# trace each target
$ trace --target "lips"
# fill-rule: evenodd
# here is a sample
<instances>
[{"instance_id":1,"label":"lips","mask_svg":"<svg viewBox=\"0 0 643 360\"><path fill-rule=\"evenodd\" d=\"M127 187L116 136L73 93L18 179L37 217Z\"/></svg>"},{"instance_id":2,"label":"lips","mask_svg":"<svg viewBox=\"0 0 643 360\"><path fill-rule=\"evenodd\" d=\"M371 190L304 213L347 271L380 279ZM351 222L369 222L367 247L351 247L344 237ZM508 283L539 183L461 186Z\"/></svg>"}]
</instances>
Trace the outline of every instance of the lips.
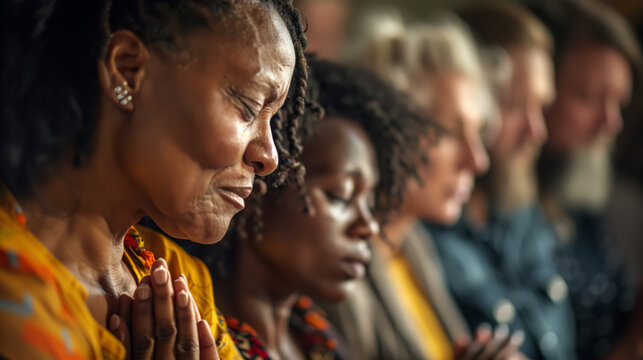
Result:
<instances>
[{"instance_id":1,"label":"lips","mask_svg":"<svg viewBox=\"0 0 643 360\"><path fill-rule=\"evenodd\" d=\"M340 267L345 276L349 279L355 279L360 278L364 276L366 271L365 265L369 263L371 258L372 254L369 248L365 246L364 247L360 246L360 247L356 249L347 256L343 257L340 263Z\"/></svg>"},{"instance_id":2,"label":"lips","mask_svg":"<svg viewBox=\"0 0 643 360\"><path fill-rule=\"evenodd\" d=\"M245 199L251 194L252 190L252 186L242 186L238 187L223 187L219 188L221 194L224 199L236 207L241 211L245 206Z\"/></svg>"}]
</instances>

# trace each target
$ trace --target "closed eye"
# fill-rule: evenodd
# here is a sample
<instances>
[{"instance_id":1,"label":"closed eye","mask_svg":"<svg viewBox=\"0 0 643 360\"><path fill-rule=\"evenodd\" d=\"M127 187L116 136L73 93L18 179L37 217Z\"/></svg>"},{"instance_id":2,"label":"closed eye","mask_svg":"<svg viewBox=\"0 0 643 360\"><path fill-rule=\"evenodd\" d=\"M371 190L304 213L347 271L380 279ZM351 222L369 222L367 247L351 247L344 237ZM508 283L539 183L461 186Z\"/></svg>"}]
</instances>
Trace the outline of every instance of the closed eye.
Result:
<instances>
[{"instance_id":1,"label":"closed eye","mask_svg":"<svg viewBox=\"0 0 643 360\"><path fill-rule=\"evenodd\" d=\"M261 109L261 104L240 92L232 88L227 88L226 93L235 101L240 108L243 118L248 122L253 122L258 115Z\"/></svg>"},{"instance_id":2,"label":"closed eye","mask_svg":"<svg viewBox=\"0 0 643 360\"><path fill-rule=\"evenodd\" d=\"M352 198L345 198L334 193L330 191L325 190L324 193L328 199L332 201L341 203L347 206L351 204L352 202Z\"/></svg>"}]
</instances>

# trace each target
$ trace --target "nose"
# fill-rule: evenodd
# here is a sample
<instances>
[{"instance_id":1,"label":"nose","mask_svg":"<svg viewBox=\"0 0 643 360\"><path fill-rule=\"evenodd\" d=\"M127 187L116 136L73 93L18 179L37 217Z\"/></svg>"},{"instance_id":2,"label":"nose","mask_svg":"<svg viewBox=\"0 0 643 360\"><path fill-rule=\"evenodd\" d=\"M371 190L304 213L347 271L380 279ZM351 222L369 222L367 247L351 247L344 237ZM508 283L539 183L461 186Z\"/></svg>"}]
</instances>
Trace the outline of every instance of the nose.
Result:
<instances>
[{"instance_id":1,"label":"nose","mask_svg":"<svg viewBox=\"0 0 643 360\"><path fill-rule=\"evenodd\" d=\"M273 172L278 167L278 157L270 126L270 121L265 121L265 124L256 129L255 133L256 135L250 142L247 147L244 156L244 162L249 165L252 166L256 174L260 176L266 176Z\"/></svg>"},{"instance_id":2,"label":"nose","mask_svg":"<svg viewBox=\"0 0 643 360\"><path fill-rule=\"evenodd\" d=\"M380 230L379 225L372 212L370 208L366 202L358 206L358 216L355 222L351 228L350 235L355 238L364 239L368 240L379 234Z\"/></svg>"},{"instance_id":3,"label":"nose","mask_svg":"<svg viewBox=\"0 0 643 360\"><path fill-rule=\"evenodd\" d=\"M542 107L538 106L534 106L527 110L525 117L525 131L528 139L530 139L534 143L540 145L544 143L548 139L548 134L547 129L545 123L543 111Z\"/></svg>"},{"instance_id":4,"label":"nose","mask_svg":"<svg viewBox=\"0 0 643 360\"><path fill-rule=\"evenodd\" d=\"M468 168L476 175L480 175L486 172L489 167L489 157L480 135L476 133L464 139L463 144L464 149L465 165Z\"/></svg>"}]
</instances>

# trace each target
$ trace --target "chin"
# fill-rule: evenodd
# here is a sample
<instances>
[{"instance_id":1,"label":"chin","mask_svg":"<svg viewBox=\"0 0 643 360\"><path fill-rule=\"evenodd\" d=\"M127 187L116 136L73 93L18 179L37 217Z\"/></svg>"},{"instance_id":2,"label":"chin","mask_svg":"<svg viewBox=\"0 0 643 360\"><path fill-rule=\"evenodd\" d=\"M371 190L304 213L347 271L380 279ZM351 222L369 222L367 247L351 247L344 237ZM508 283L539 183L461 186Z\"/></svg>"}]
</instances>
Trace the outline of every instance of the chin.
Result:
<instances>
[{"instance_id":1,"label":"chin","mask_svg":"<svg viewBox=\"0 0 643 360\"><path fill-rule=\"evenodd\" d=\"M167 231L164 226L159 225L167 234L173 237L186 240L205 245L209 245L214 244L222 240L230 226L231 218L223 218L218 217L214 219L202 219L199 221L187 221L179 223L173 223Z\"/></svg>"},{"instance_id":2,"label":"chin","mask_svg":"<svg viewBox=\"0 0 643 360\"><path fill-rule=\"evenodd\" d=\"M460 218L462 210L462 206L459 204L451 204L446 206L442 211L436 214L434 213L426 214L423 219L425 221L434 224L442 226L450 226L455 224Z\"/></svg>"},{"instance_id":3,"label":"chin","mask_svg":"<svg viewBox=\"0 0 643 360\"><path fill-rule=\"evenodd\" d=\"M331 303L338 303L342 302L347 298L348 294L352 291L354 287L355 281L345 281L340 283L331 285L332 286L317 290L310 294L312 298L320 300L324 302Z\"/></svg>"}]
</instances>

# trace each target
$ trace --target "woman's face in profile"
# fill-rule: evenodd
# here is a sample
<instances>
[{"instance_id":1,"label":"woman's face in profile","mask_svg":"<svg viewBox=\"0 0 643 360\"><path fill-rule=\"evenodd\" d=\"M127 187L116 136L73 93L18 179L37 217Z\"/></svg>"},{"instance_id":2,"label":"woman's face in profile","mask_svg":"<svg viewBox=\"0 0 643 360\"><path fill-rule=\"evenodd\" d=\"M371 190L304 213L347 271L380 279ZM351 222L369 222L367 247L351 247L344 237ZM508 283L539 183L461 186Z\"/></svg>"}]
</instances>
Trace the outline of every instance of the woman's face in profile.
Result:
<instances>
[{"instance_id":1,"label":"woman's face in profile","mask_svg":"<svg viewBox=\"0 0 643 360\"><path fill-rule=\"evenodd\" d=\"M433 144L426 144L427 156L430 164L420 166L419 173L423 181L423 185L418 184L415 180L410 181L406 195L405 210L423 220L440 224L450 224L458 220L463 206L469 199L474 183L474 178L487 170L489 161L481 136L484 124L484 115L479 94L480 88L468 77L456 74L440 74L428 77L434 88L440 90L431 94L432 98L431 105L427 110L440 124L447 131Z\"/></svg>"},{"instance_id":2,"label":"woman's face in profile","mask_svg":"<svg viewBox=\"0 0 643 360\"><path fill-rule=\"evenodd\" d=\"M220 240L228 228L231 217L244 207L244 199L251 191L255 173L266 176L277 167L277 155L270 128L270 120L286 99L295 61L295 53L287 28L276 11L267 9L259 5L247 5L252 8L237 16L232 16L213 25L211 29L195 33L182 39L181 50L169 55L159 55L153 52L142 82L140 93L136 98L129 131L122 135L125 146L119 155L126 172L146 202L143 209L164 231L173 236L203 243L212 243Z\"/></svg>"},{"instance_id":3,"label":"woman's face in profile","mask_svg":"<svg viewBox=\"0 0 643 360\"><path fill-rule=\"evenodd\" d=\"M282 288L331 301L340 301L345 298L348 284L365 274L365 266L371 255L367 241L380 230L371 212L373 204L373 193L378 177L374 148L364 131L355 123L338 118L327 118L317 124L313 135L305 144L303 160L307 170L306 183L314 210L314 215L303 214L302 202L295 187L289 187L276 199L267 199L263 208L264 220L263 239L257 243L249 244L275 271L274 281L280 283Z\"/></svg>"}]
</instances>

